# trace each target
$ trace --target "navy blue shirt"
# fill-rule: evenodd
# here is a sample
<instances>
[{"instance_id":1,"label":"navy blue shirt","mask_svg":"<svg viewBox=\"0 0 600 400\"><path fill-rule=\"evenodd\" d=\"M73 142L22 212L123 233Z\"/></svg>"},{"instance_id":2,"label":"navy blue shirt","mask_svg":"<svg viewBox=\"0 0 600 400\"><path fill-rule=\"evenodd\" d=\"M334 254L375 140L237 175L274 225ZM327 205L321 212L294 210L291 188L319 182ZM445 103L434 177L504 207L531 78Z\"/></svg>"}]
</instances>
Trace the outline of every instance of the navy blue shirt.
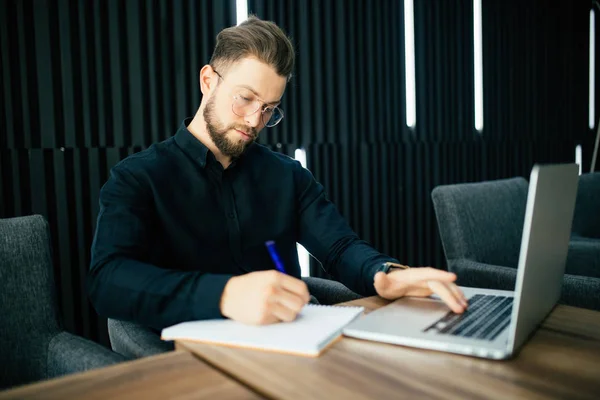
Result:
<instances>
[{"instance_id":1,"label":"navy blue shirt","mask_svg":"<svg viewBox=\"0 0 600 400\"><path fill-rule=\"evenodd\" d=\"M288 274L301 277L295 242L301 243L333 277L361 295L374 295L373 276L382 262L395 260L376 251L354 233L332 203L327 198L323 188L300 163L289 157L272 151L260 144L253 144L225 170L208 149L185 128L191 120L185 120L175 136L127 158L111 169L110 176L100 193L100 210L93 244L88 286L91 300L99 314L107 317L137 322L158 329L184 321L222 317L219 306L224 286L231 277L253 271L275 269L265 245L266 240L274 240Z\"/></svg>"}]
</instances>

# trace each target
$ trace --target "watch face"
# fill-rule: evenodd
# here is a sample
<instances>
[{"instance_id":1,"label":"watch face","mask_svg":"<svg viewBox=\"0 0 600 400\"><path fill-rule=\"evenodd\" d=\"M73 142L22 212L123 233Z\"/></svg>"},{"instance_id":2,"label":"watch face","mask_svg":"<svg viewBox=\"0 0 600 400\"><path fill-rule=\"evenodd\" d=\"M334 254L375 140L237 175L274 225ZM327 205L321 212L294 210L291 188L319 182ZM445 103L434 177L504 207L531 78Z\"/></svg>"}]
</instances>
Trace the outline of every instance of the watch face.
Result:
<instances>
[{"instance_id":1,"label":"watch face","mask_svg":"<svg viewBox=\"0 0 600 400\"><path fill-rule=\"evenodd\" d=\"M408 269L411 267L404 265L391 262L386 262L385 265L387 265L388 269L398 269L402 270L404 269Z\"/></svg>"},{"instance_id":2,"label":"watch face","mask_svg":"<svg viewBox=\"0 0 600 400\"><path fill-rule=\"evenodd\" d=\"M389 272L390 268L390 267L387 263L383 263L379 268L378 271L383 272L387 274Z\"/></svg>"},{"instance_id":3,"label":"watch face","mask_svg":"<svg viewBox=\"0 0 600 400\"><path fill-rule=\"evenodd\" d=\"M386 262L381 265L381 266L378 271L379 271L383 272L387 274L392 271L395 270L400 270L407 269L410 267L399 264L397 264L390 262Z\"/></svg>"}]
</instances>

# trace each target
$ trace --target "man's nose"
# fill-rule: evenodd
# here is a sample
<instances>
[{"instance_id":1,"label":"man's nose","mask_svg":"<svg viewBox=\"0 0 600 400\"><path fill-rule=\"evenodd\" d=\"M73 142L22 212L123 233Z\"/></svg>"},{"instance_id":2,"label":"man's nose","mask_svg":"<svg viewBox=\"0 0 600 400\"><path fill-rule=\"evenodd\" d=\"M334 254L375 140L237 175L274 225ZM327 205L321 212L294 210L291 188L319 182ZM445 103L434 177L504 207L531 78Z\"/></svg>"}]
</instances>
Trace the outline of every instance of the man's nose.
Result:
<instances>
[{"instance_id":1,"label":"man's nose","mask_svg":"<svg viewBox=\"0 0 600 400\"><path fill-rule=\"evenodd\" d=\"M256 112L250 115L245 117L245 121L248 126L255 128L262 124L262 115L261 110L257 110Z\"/></svg>"}]
</instances>

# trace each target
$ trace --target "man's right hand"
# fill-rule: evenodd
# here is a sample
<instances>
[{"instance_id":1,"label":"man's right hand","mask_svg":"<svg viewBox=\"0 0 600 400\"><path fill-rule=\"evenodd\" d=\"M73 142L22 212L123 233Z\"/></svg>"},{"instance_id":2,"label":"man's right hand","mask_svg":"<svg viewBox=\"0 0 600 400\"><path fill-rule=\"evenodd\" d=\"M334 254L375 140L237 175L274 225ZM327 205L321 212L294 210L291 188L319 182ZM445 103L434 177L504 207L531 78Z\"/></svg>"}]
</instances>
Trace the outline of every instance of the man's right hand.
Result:
<instances>
[{"instance_id":1,"label":"man's right hand","mask_svg":"<svg viewBox=\"0 0 600 400\"><path fill-rule=\"evenodd\" d=\"M225 317L248 324L259 325L275 323L282 321L286 322L293 321L304 305L308 303L310 297L306 284L301 280L274 270L254 272L231 278L225 286L220 303L220 311Z\"/></svg>"}]
</instances>

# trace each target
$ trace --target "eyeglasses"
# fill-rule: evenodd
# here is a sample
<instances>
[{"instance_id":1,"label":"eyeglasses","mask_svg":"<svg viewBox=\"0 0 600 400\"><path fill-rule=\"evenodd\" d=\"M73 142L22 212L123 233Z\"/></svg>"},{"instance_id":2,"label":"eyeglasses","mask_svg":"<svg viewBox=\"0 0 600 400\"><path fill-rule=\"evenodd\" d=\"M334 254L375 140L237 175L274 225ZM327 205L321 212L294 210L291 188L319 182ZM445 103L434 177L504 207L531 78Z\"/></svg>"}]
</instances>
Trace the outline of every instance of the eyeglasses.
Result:
<instances>
[{"instance_id":1,"label":"eyeglasses","mask_svg":"<svg viewBox=\"0 0 600 400\"><path fill-rule=\"evenodd\" d=\"M254 114L260 110L261 114L261 119L266 127L272 127L278 124L284 117L284 113L278 106L270 106L261 102L259 98L251 91L245 88L235 88L233 98L232 109L233 113L241 117L246 117ZM224 78L213 68L213 70L223 82L225 82Z\"/></svg>"}]
</instances>

